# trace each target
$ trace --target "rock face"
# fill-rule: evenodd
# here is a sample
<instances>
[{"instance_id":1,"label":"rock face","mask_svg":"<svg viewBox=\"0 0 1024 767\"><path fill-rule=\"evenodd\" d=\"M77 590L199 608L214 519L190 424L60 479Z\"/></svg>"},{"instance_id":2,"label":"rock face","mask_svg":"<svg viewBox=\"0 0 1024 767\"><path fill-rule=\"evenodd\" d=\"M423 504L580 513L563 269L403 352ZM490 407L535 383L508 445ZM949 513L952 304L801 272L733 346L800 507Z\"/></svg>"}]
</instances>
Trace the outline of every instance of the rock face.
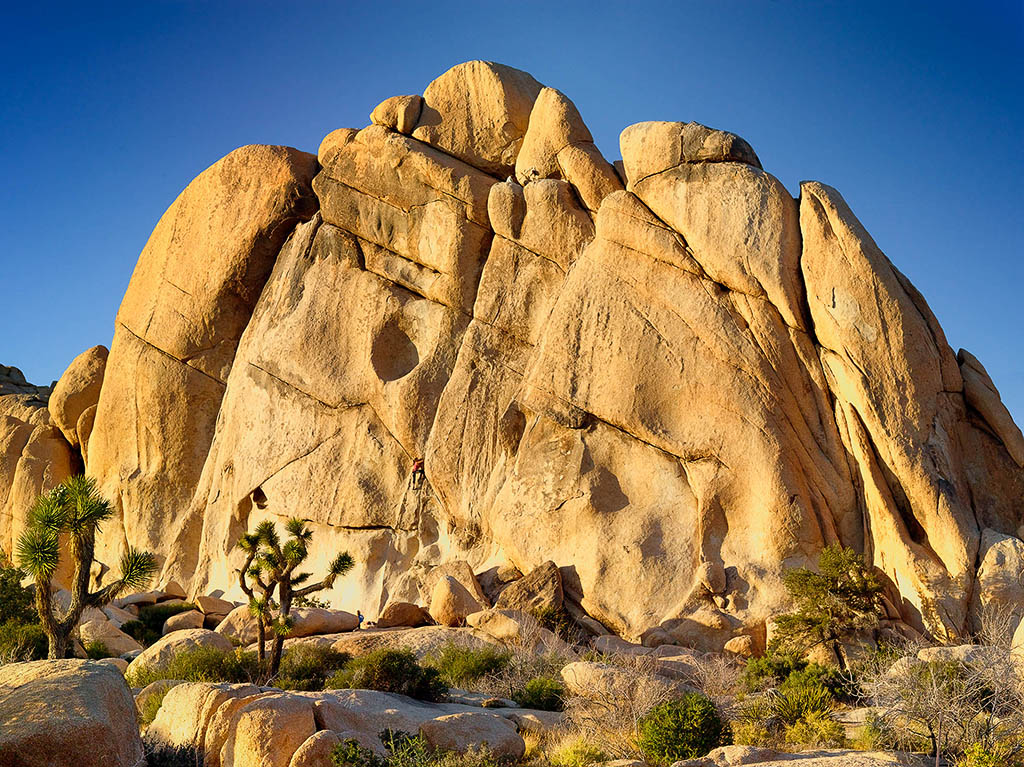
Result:
<instances>
[{"instance_id":1,"label":"rock face","mask_svg":"<svg viewBox=\"0 0 1024 767\"><path fill-rule=\"evenodd\" d=\"M95 412L53 419L24 393L0 396L0 546L10 539L25 498L70 471L77 457L60 428L84 445L88 466L117 505L120 523L105 527L100 558L113 560L125 543L154 550L190 595L222 589L238 600L236 540L259 522L301 515L314 532L308 566L318 573L338 550L349 550L358 566L322 597L372 620L390 603L428 604L441 578L455 578L486 608L492 603L471 575L555 564L566 609L630 639L757 652L772 616L785 608L784 568L812 565L823 546L837 541L863 552L886 577L887 595L904 623L948 641L970 628L980 604L1010 598L1012 584L996 570L1017 555L1014 541L985 547L982 597L975 599L981 534L1021 538L1024 441L980 362L966 352L954 353L922 296L882 253L837 191L817 182L805 182L795 200L741 137L692 122L644 122L623 130L621 175L600 153L572 101L522 72L486 62L468 62L445 73L418 95L386 99L363 130L334 130L313 156L281 147L244 147L198 176L162 218L142 254L121 308ZM507 603L523 590L487 578L484 582ZM411 473L418 458L426 461L423 481ZM450 563L468 562L469 580Z\"/></svg>"},{"instance_id":2,"label":"rock face","mask_svg":"<svg viewBox=\"0 0 1024 767\"><path fill-rule=\"evenodd\" d=\"M0 761L6 767L48 767L52 765L80 765L84 767L133 767L145 761L132 695L119 671L112 665L94 661L61 660L6 664L0 668Z\"/></svg>"}]
</instances>

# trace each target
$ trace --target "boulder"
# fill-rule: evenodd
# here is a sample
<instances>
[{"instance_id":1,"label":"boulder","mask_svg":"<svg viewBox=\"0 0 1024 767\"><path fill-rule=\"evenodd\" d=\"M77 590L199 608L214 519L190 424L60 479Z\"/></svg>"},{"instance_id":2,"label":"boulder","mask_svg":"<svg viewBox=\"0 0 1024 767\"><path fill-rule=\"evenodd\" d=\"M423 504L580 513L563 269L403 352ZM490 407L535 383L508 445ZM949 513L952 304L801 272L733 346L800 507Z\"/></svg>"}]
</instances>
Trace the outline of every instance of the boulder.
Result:
<instances>
[{"instance_id":1,"label":"boulder","mask_svg":"<svg viewBox=\"0 0 1024 767\"><path fill-rule=\"evenodd\" d=\"M416 125L419 118L422 106L422 98L418 95L392 97L380 103L372 112L370 118L373 124L380 125L403 134L411 134Z\"/></svg>"},{"instance_id":2,"label":"boulder","mask_svg":"<svg viewBox=\"0 0 1024 767\"><path fill-rule=\"evenodd\" d=\"M982 619L986 612L995 614L1004 613L1012 620L1019 623L1024 614L1024 541L1014 536L1002 534L986 527L982 532L978 555L980 563L977 571L976 612Z\"/></svg>"},{"instance_id":3,"label":"boulder","mask_svg":"<svg viewBox=\"0 0 1024 767\"><path fill-rule=\"evenodd\" d=\"M157 670L166 668L176 655L201 647L228 652L233 649L232 643L222 635L205 629L186 629L167 634L145 650L131 661L126 676L131 679L135 673L141 673L148 669Z\"/></svg>"},{"instance_id":4,"label":"boulder","mask_svg":"<svg viewBox=\"0 0 1024 767\"><path fill-rule=\"evenodd\" d=\"M92 661L59 660L6 664L0 668L0 764L16 767L50 767L54 765L77 765L81 767L136 767L145 760L132 696L121 674L111 665Z\"/></svg>"},{"instance_id":5,"label":"boulder","mask_svg":"<svg viewBox=\"0 0 1024 767\"><path fill-rule=\"evenodd\" d=\"M114 506L118 525L111 525L110 540L100 539L99 557L115 561L125 543L166 558L164 576L186 583L195 576L201 527L188 512L213 436L219 407L238 342L273 267L279 249L296 224L313 216L318 206L310 184L318 168L316 157L287 147L244 146L229 154L195 178L161 217L140 256L119 309L88 448L88 468Z\"/></svg>"},{"instance_id":6,"label":"boulder","mask_svg":"<svg viewBox=\"0 0 1024 767\"><path fill-rule=\"evenodd\" d=\"M140 716L145 709L149 700L155 697L165 697L167 692L174 687L184 683L184 680L172 680L162 679L150 683L134 694L134 697L136 709Z\"/></svg>"},{"instance_id":7,"label":"boulder","mask_svg":"<svg viewBox=\"0 0 1024 767\"><path fill-rule=\"evenodd\" d=\"M542 627L536 618L529 614L518 610L504 610L495 608L470 614L466 618L466 624L484 633L507 646L520 647L536 651L555 651L565 653L570 651L568 645L549 630Z\"/></svg>"},{"instance_id":8,"label":"boulder","mask_svg":"<svg viewBox=\"0 0 1024 767\"><path fill-rule=\"evenodd\" d=\"M185 683L168 684L161 707L147 731L147 737L155 743L169 747L206 748L208 730L215 716L229 702L247 700L260 693L260 689L252 685L213 683ZM211 756L220 754L219 747L208 752ZM150 689L151 685L142 691Z\"/></svg>"},{"instance_id":9,"label":"boulder","mask_svg":"<svg viewBox=\"0 0 1024 767\"><path fill-rule=\"evenodd\" d=\"M419 733L432 748L463 753L470 749L477 749L486 746L495 757L516 760L521 759L525 753L525 743L512 722L502 717L487 713L463 713L444 716L420 724Z\"/></svg>"},{"instance_id":10,"label":"boulder","mask_svg":"<svg viewBox=\"0 0 1024 767\"><path fill-rule=\"evenodd\" d=\"M107 347L95 346L78 355L71 363L58 380L48 401L48 407L54 422L71 445L78 446L81 442L77 427L82 414L89 408L95 406L99 399L108 353Z\"/></svg>"},{"instance_id":11,"label":"boulder","mask_svg":"<svg viewBox=\"0 0 1024 767\"><path fill-rule=\"evenodd\" d=\"M547 610L560 610L564 601L561 574L554 562L548 561L532 570L524 577L511 583L502 591L496 606L501 609L520 610L526 612L535 612Z\"/></svg>"},{"instance_id":12,"label":"boulder","mask_svg":"<svg viewBox=\"0 0 1024 767\"><path fill-rule=\"evenodd\" d=\"M293 608L291 614L294 624L287 636L292 638L352 631L358 628L358 617L345 611L319 608ZM258 629L256 620L251 614L246 604L232 609L224 619L217 624L216 632L243 644L248 644L256 641L258 637Z\"/></svg>"},{"instance_id":13,"label":"boulder","mask_svg":"<svg viewBox=\"0 0 1024 767\"><path fill-rule=\"evenodd\" d=\"M84 644L95 642L103 643L109 653L119 656L125 653L143 650L142 645L136 640L122 631L110 621L104 620L91 620L78 626L78 634L80 641Z\"/></svg>"},{"instance_id":14,"label":"boulder","mask_svg":"<svg viewBox=\"0 0 1024 767\"><path fill-rule=\"evenodd\" d=\"M377 619L376 624L377 628L410 627L417 627L429 624L432 620L428 611L412 603L406 602L390 602Z\"/></svg>"},{"instance_id":15,"label":"boulder","mask_svg":"<svg viewBox=\"0 0 1024 767\"><path fill-rule=\"evenodd\" d=\"M656 687L666 695L676 696L693 689L647 670L635 670L604 663L577 661L568 664L562 668L560 674L567 692L591 700L608 702L627 697L635 697L642 690L648 691Z\"/></svg>"},{"instance_id":16,"label":"boulder","mask_svg":"<svg viewBox=\"0 0 1024 767\"><path fill-rule=\"evenodd\" d=\"M329 730L322 730L313 734L302 743L294 753L289 763L289 767L322 767L331 763L331 755L335 747L343 741L339 734Z\"/></svg>"},{"instance_id":17,"label":"boulder","mask_svg":"<svg viewBox=\"0 0 1024 767\"><path fill-rule=\"evenodd\" d=\"M991 662L993 655L993 648L980 645L961 645L957 646L924 647L917 651L917 659L924 662L951 663L957 663L967 665L987 665Z\"/></svg>"},{"instance_id":18,"label":"boulder","mask_svg":"<svg viewBox=\"0 0 1024 767\"><path fill-rule=\"evenodd\" d=\"M423 104L413 136L493 175L505 178L514 172L517 156L528 127L533 104L543 86L526 73L493 62L472 61L455 66L429 84L423 94Z\"/></svg>"},{"instance_id":19,"label":"boulder","mask_svg":"<svg viewBox=\"0 0 1024 767\"><path fill-rule=\"evenodd\" d=\"M184 600L187 598L187 593L183 586L175 580L170 580L162 585L159 590L171 597Z\"/></svg>"},{"instance_id":20,"label":"boulder","mask_svg":"<svg viewBox=\"0 0 1024 767\"><path fill-rule=\"evenodd\" d=\"M164 623L161 633L165 635L174 631L189 629L198 629L204 627L204 614L196 610L189 610L169 617Z\"/></svg>"},{"instance_id":21,"label":"boulder","mask_svg":"<svg viewBox=\"0 0 1024 767\"><path fill-rule=\"evenodd\" d=\"M235 767L288 767L295 753L317 730L311 700L286 694L270 694L242 703L234 713L229 734L220 751L220 764Z\"/></svg>"},{"instance_id":22,"label":"boulder","mask_svg":"<svg viewBox=\"0 0 1024 767\"><path fill-rule=\"evenodd\" d=\"M464 560L451 560L430 569L423 580L421 594L428 604L435 586L442 577L449 576L457 580L481 605L490 606L486 596L469 563Z\"/></svg>"},{"instance_id":23,"label":"boulder","mask_svg":"<svg viewBox=\"0 0 1024 767\"><path fill-rule=\"evenodd\" d=\"M137 620L138 618L137 614L111 604L102 608L102 612L110 623L119 628L126 622Z\"/></svg>"},{"instance_id":24,"label":"boulder","mask_svg":"<svg viewBox=\"0 0 1024 767\"><path fill-rule=\"evenodd\" d=\"M429 612L434 621L441 625L452 627L464 625L467 616L480 610L482 605L461 583L451 576L444 576L439 579L434 587L430 602Z\"/></svg>"},{"instance_id":25,"label":"boulder","mask_svg":"<svg viewBox=\"0 0 1024 767\"><path fill-rule=\"evenodd\" d=\"M473 649L502 647L485 633L469 629L450 628L443 626L428 626L412 629L370 629L322 638L330 642L333 649L339 652L348 652L355 657L381 648L406 649L411 651L421 660L452 643ZM311 641L309 640L285 640L290 641Z\"/></svg>"},{"instance_id":26,"label":"boulder","mask_svg":"<svg viewBox=\"0 0 1024 767\"><path fill-rule=\"evenodd\" d=\"M237 608L235 603L217 597L206 595L198 596L193 600L195 605L205 614L227 615Z\"/></svg>"}]
</instances>

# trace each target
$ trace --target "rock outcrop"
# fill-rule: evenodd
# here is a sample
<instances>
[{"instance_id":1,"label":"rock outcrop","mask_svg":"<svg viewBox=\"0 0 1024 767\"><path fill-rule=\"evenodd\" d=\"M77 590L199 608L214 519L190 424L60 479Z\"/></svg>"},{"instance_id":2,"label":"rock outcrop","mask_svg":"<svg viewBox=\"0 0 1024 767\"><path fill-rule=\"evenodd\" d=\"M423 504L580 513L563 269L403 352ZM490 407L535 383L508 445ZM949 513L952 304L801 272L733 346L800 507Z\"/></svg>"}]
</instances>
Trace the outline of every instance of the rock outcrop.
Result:
<instances>
[{"instance_id":1,"label":"rock outcrop","mask_svg":"<svg viewBox=\"0 0 1024 767\"><path fill-rule=\"evenodd\" d=\"M246 147L231 153L192 182L164 215L142 254L121 307L96 406L71 423L97 375L69 371L54 392L75 391L50 413L13 393L0 400L0 547L12 541L25 500L84 461L118 508L118 523L106 526L99 553L112 560L126 544L155 550L165 571L194 594L221 589L237 599L238 535L262 521L301 516L315 533L307 565L316 573L341 548L351 552L358 566L325 595L334 605L375 617L390 603L428 604L441 579L457 580L482 608L511 603L523 590L495 577L498 572L528 573L548 561L548 595L597 633L608 628L631 640L758 652L772 617L784 608L783 569L813 563L823 546L837 541L863 552L884 576L895 623L949 640L969 629L979 607L1014 592L998 563L1015 560L1024 521L1024 441L980 361L951 349L925 300L880 250L836 190L806 181L795 200L742 137L691 122L646 122L622 131L620 165L602 157L573 102L524 73L488 62L468 62L440 76L419 96L393 96L374 110L368 128L334 130L313 155L278 147ZM412 471L424 459L425 479Z\"/></svg>"},{"instance_id":2,"label":"rock outcrop","mask_svg":"<svg viewBox=\"0 0 1024 767\"><path fill-rule=\"evenodd\" d=\"M145 761L132 694L115 666L95 661L59 660L7 664L0 668L0 763L6 767L49 767L53 765L80 765L84 767L135 767Z\"/></svg>"}]
</instances>

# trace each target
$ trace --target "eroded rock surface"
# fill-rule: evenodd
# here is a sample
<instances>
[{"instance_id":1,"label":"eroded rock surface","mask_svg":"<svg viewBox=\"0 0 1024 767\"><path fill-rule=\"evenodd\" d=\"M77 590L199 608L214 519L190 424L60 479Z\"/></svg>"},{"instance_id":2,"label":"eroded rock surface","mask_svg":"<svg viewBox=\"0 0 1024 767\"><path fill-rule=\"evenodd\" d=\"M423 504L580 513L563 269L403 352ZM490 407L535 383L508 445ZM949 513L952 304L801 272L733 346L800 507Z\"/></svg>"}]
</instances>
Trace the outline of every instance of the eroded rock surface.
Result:
<instances>
[{"instance_id":1,"label":"eroded rock surface","mask_svg":"<svg viewBox=\"0 0 1024 767\"><path fill-rule=\"evenodd\" d=\"M165 570L193 595L221 589L237 600L238 536L261 521L301 516L315 532L308 567L318 573L338 549L348 549L358 565L323 597L374 620L389 603L429 604L437 583L454 578L483 609L524 591L494 577L500 571L529 573L548 561L561 591L554 600L598 634L607 628L632 641L759 652L772 617L785 607L784 568L812 564L823 546L837 541L863 552L884 575L894 620L949 641L971 627L980 605L1014 598L1015 586L1005 569L1017 561L1022 525L1024 441L981 363L966 351L954 354L924 299L878 247L836 190L806 181L795 200L741 137L692 122L644 122L623 130L619 167L605 160L569 97L507 66L469 61L440 76L419 96L395 96L378 105L367 128L334 130L314 156L278 147L245 147L200 174L162 218L141 257L122 305L95 410L51 416L31 392L0 396L0 547L16 533L24 500L73 469L79 449L121 513L104 531L100 556L113 559L125 543L157 551Z\"/></svg>"}]
</instances>

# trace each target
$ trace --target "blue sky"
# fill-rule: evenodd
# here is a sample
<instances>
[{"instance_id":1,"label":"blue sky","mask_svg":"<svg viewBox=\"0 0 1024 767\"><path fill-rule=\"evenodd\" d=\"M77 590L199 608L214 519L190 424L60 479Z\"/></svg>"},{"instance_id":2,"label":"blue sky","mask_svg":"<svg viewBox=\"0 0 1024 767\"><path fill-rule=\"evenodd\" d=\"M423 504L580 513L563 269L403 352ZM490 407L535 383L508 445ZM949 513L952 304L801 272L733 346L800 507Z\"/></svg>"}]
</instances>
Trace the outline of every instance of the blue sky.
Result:
<instances>
[{"instance_id":1,"label":"blue sky","mask_svg":"<svg viewBox=\"0 0 1024 767\"><path fill-rule=\"evenodd\" d=\"M375 104L393 94L420 93L429 81L459 61L481 58L518 66L573 98L609 160L618 157L618 134L628 124L649 119L694 120L741 134L754 146L764 165L795 194L802 179L820 180L839 189L887 255L924 292L954 348L967 347L985 363L1018 421L1024 423L1024 358L1020 333L1024 284L1024 159L1024 5L1018 0L982 0L978 2L627 2L460 3L146 2L21 4L5 10L0 39L0 153L6 178L0 196L0 363L17 365L37 384L55 379L78 352L97 343L110 344L114 317L139 252L160 215L193 177L235 147L249 143L287 144L315 152L322 136L338 127L362 127Z\"/></svg>"}]
</instances>

